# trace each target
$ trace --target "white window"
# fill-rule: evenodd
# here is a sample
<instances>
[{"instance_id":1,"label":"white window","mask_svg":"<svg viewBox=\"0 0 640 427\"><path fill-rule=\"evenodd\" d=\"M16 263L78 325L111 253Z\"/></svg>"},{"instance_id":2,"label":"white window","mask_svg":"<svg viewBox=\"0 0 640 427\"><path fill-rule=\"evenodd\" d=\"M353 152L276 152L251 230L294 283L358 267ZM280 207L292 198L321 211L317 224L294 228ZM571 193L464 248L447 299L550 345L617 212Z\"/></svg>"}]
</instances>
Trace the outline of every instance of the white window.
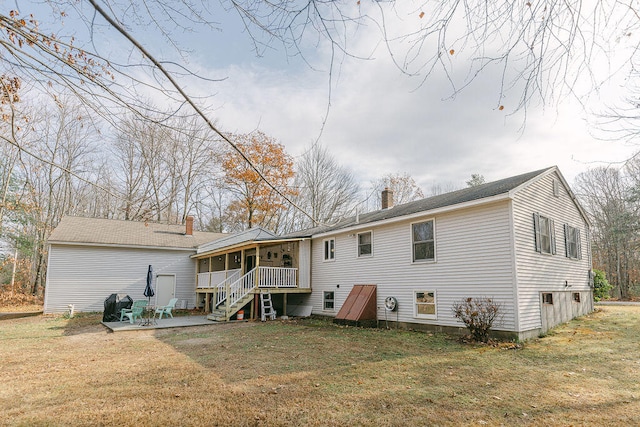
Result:
<instances>
[{"instance_id":1,"label":"white window","mask_svg":"<svg viewBox=\"0 0 640 427\"><path fill-rule=\"evenodd\" d=\"M413 262L420 261L431 261L435 260L435 243L434 220L431 220L412 224L412 244Z\"/></svg>"},{"instance_id":2,"label":"white window","mask_svg":"<svg viewBox=\"0 0 640 427\"><path fill-rule=\"evenodd\" d=\"M574 259L581 259L581 246L580 231L578 228L572 227L567 224L564 225L565 241L565 245L566 257Z\"/></svg>"},{"instance_id":3,"label":"white window","mask_svg":"<svg viewBox=\"0 0 640 427\"><path fill-rule=\"evenodd\" d=\"M323 259L326 261L330 261L335 259L335 239L328 239L323 241L324 250L324 254Z\"/></svg>"},{"instance_id":4,"label":"white window","mask_svg":"<svg viewBox=\"0 0 640 427\"><path fill-rule=\"evenodd\" d=\"M358 243L358 257L363 257L372 256L372 231L360 233L357 235Z\"/></svg>"},{"instance_id":5,"label":"white window","mask_svg":"<svg viewBox=\"0 0 640 427\"><path fill-rule=\"evenodd\" d=\"M534 213L534 224L535 248L537 252L548 254L555 254L556 252L554 221L547 217Z\"/></svg>"},{"instance_id":6,"label":"white window","mask_svg":"<svg viewBox=\"0 0 640 427\"><path fill-rule=\"evenodd\" d=\"M435 291L414 291L414 317L418 318L437 319L436 300L436 295Z\"/></svg>"},{"instance_id":7,"label":"white window","mask_svg":"<svg viewBox=\"0 0 640 427\"><path fill-rule=\"evenodd\" d=\"M334 291L324 291L323 294L323 310L326 311L334 311L335 307L334 303L335 303L334 297L335 297Z\"/></svg>"}]
</instances>

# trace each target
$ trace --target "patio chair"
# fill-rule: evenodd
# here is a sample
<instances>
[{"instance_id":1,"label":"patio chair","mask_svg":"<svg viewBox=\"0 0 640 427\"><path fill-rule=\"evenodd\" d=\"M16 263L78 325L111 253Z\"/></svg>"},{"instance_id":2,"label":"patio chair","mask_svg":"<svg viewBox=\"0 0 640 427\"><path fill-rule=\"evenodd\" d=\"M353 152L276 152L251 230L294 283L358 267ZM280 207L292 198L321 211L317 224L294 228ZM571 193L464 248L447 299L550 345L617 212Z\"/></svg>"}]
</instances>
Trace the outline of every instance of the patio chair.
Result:
<instances>
[{"instance_id":1,"label":"patio chair","mask_svg":"<svg viewBox=\"0 0 640 427\"><path fill-rule=\"evenodd\" d=\"M123 321L125 317L128 317L131 324L133 324L136 318L142 319L144 308L147 306L148 302L147 300L136 300L130 309L122 309L121 312L120 320Z\"/></svg>"},{"instance_id":2,"label":"patio chair","mask_svg":"<svg viewBox=\"0 0 640 427\"><path fill-rule=\"evenodd\" d=\"M159 318L161 319L164 313L165 314L173 319L172 311L175 307L176 304L178 300L177 298L173 298L169 301L168 305L164 306L157 307L155 311L154 316L155 318L155 315L159 314Z\"/></svg>"}]
</instances>

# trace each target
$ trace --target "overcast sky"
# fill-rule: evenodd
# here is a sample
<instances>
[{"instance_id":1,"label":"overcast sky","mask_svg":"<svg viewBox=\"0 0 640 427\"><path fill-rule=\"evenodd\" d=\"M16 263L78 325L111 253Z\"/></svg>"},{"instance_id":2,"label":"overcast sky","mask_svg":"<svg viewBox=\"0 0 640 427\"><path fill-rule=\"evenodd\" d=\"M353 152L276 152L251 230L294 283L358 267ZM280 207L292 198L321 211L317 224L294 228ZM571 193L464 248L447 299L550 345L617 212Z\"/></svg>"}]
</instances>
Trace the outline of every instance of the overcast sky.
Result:
<instances>
[{"instance_id":1,"label":"overcast sky","mask_svg":"<svg viewBox=\"0 0 640 427\"><path fill-rule=\"evenodd\" d=\"M589 167L624 161L638 148L621 142L598 140L591 135L594 131L585 121L585 114L571 97L543 108L539 105L530 106L525 119L522 110L512 115L517 99L499 98L498 75L492 75L490 70L454 98L450 98L452 91L444 76L436 72L420 85L420 80L402 75L392 63L383 46L379 46L362 30L353 44L354 51L367 50L373 60L343 58L333 67L329 113L324 131L320 134L329 101L329 55L325 45L305 50L310 67L298 57L287 57L281 49L268 50L263 58L257 57L233 14L219 14L221 31L204 31L179 35L184 46L189 46L191 52L183 56L188 67L212 78L226 78L223 82L207 83L202 81L182 80L189 93L196 96L211 95L206 102L222 130L242 133L260 129L282 143L291 155L299 156L317 139L366 186L372 180L389 173L409 173L427 193L434 183L462 187L473 173L480 173L489 181L554 165L558 166L571 184L576 175ZM162 58L175 57L166 41L134 26L131 31L139 37L152 53ZM591 97L589 106L598 103L597 97ZM464 73L465 67L462 62L457 68ZM97 31L98 47L101 35Z\"/></svg>"}]
</instances>

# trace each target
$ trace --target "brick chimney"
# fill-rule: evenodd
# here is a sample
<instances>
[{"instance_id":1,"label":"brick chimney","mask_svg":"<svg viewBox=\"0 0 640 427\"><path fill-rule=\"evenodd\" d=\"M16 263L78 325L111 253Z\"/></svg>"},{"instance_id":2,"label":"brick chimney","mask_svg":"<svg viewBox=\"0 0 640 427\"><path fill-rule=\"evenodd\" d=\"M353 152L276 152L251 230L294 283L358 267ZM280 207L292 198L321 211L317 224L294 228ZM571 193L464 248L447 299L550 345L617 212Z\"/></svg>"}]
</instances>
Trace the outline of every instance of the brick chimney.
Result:
<instances>
[{"instance_id":1,"label":"brick chimney","mask_svg":"<svg viewBox=\"0 0 640 427\"><path fill-rule=\"evenodd\" d=\"M193 224L194 220L193 216L187 216L186 219L186 226L185 235L192 236L193 234Z\"/></svg>"},{"instance_id":2,"label":"brick chimney","mask_svg":"<svg viewBox=\"0 0 640 427\"><path fill-rule=\"evenodd\" d=\"M382 191L381 197L382 201L381 205L382 209L388 209L393 207L393 191L387 187Z\"/></svg>"}]
</instances>

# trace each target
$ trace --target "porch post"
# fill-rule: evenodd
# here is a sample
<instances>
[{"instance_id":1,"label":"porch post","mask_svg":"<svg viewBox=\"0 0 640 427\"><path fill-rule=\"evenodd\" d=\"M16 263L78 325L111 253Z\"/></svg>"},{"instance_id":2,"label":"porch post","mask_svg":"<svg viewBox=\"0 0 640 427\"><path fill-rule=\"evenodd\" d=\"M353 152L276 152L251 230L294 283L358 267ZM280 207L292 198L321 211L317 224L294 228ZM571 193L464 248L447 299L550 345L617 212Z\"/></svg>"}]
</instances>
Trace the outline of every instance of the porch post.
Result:
<instances>
[{"instance_id":1,"label":"porch post","mask_svg":"<svg viewBox=\"0 0 640 427\"><path fill-rule=\"evenodd\" d=\"M259 297L258 293L254 294L253 305L253 319L257 319L259 316L258 310L259 306L258 301Z\"/></svg>"},{"instance_id":2,"label":"porch post","mask_svg":"<svg viewBox=\"0 0 640 427\"><path fill-rule=\"evenodd\" d=\"M210 307L211 295L208 291L205 295L205 314L209 314L210 312Z\"/></svg>"},{"instance_id":3,"label":"porch post","mask_svg":"<svg viewBox=\"0 0 640 427\"><path fill-rule=\"evenodd\" d=\"M255 264L256 272L254 279L254 284L257 289L259 286L259 281L260 267L259 269L260 263L260 250L259 245L256 245L255 251L256 253L256 260Z\"/></svg>"},{"instance_id":4,"label":"porch post","mask_svg":"<svg viewBox=\"0 0 640 427\"><path fill-rule=\"evenodd\" d=\"M281 316L283 318L287 318L287 295L289 295L285 292L283 295L283 312Z\"/></svg>"},{"instance_id":5,"label":"porch post","mask_svg":"<svg viewBox=\"0 0 640 427\"><path fill-rule=\"evenodd\" d=\"M230 309L230 301L231 297L230 292L230 286L229 282L226 282L225 289L226 294L225 303L225 317L229 315Z\"/></svg>"}]
</instances>

